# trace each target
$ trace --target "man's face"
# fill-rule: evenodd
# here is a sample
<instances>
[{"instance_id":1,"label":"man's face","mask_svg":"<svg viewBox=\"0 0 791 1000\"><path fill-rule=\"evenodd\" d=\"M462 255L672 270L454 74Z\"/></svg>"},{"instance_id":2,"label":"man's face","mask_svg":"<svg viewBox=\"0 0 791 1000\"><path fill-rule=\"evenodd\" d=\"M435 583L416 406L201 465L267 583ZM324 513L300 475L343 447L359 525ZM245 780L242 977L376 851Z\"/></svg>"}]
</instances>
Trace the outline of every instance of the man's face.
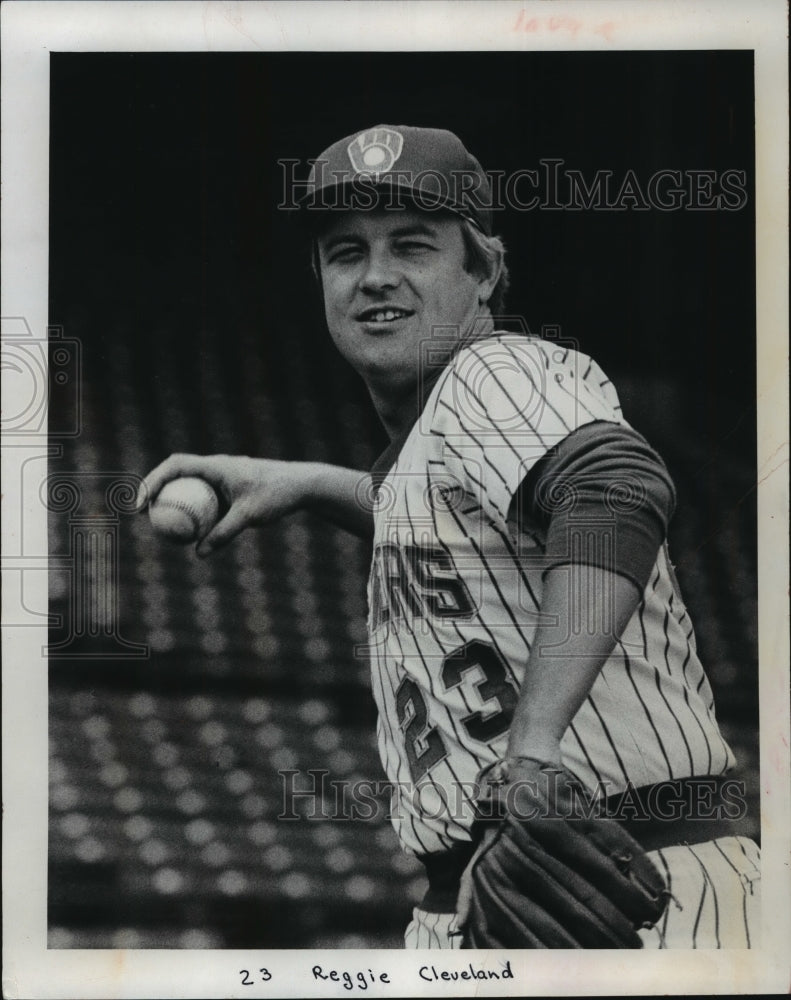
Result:
<instances>
[{"instance_id":1,"label":"man's face","mask_svg":"<svg viewBox=\"0 0 791 1000\"><path fill-rule=\"evenodd\" d=\"M492 281L468 273L464 268L465 252L460 221L448 213L432 213L409 209L400 211L346 212L333 219L317 240L326 317L331 336L341 353L373 388L399 392L417 383L421 346L438 326L454 328L463 337L491 292Z\"/></svg>"}]
</instances>

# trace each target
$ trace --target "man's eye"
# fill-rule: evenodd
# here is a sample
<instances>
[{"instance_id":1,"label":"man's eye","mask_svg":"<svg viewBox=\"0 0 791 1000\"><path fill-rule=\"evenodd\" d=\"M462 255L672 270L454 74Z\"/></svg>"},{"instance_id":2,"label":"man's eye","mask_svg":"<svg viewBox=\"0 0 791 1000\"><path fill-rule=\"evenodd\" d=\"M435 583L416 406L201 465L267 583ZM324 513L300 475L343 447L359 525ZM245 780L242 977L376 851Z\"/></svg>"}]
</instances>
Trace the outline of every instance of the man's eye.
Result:
<instances>
[{"instance_id":1,"label":"man's eye","mask_svg":"<svg viewBox=\"0 0 791 1000\"><path fill-rule=\"evenodd\" d=\"M335 249L329 254L329 263L341 262L342 263L357 259L361 252L360 248L353 246L348 246Z\"/></svg>"},{"instance_id":2,"label":"man's eye","mask_svg":"<svg viewBox=\"0 0 791 1000\"><path fill-rule=\"evenodd\" d=\"M398 244L398 249L403 252L424 252L433 249L432 245L426 242L414 240L409 241L405 241Z\"/></svg>"}]
</instances>

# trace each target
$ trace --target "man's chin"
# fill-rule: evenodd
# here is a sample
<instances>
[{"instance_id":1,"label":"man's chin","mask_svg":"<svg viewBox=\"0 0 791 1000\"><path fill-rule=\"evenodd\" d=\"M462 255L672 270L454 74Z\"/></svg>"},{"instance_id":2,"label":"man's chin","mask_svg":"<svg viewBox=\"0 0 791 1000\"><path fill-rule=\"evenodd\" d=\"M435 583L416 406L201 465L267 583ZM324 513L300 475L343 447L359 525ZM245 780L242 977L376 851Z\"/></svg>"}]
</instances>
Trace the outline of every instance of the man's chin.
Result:
<instances>
[{"instance_id":1,"label":"man's chin","mask_svg":"<svg viewBox=\"0 0 791 1000\"><path fill-rule=\"evenodd\" d=\"M371 387L390 388L397 392L401 387L415 384L419 377L419 366L414 359L403 360L394 357L386 351L372 352L364 358L359 358L352 362L353 366L358 373Z\"/></svg>"}]
</instances>

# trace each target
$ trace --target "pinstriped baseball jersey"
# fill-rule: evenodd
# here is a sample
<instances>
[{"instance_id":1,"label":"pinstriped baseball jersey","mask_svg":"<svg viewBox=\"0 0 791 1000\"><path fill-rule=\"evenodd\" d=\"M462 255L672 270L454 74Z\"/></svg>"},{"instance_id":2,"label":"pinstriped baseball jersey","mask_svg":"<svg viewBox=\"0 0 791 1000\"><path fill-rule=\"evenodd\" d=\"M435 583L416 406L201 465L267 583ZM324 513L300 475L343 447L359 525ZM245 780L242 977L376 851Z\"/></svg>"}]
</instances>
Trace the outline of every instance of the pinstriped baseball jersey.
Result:
<instances>
[{"instance_id":1,"label":"pinstriped baseball jersey","mask_svg":"<svg viewBox=\"0 0 791 1000\"><path fill-rule=\"evenodd\" d=\"M525 475L551 447L578 428L595 421L625 423L615 390L597 364L586 355L532 338L500 333L466 345L440 374L420 415L378 491L374 517L374 553L369 581L369 634L373 689L379 712L378 741L384 769L400 791L393 821L403 846L418 853L437 852L468 839L472 813L470 793L479 769L504 755L509 728L541 610L545 534L540 525L512 512L511 502ZM735 761L716 724L711 691L696 651L692 626L663 546L638 607L602 669L561 743L564 764L592 789L604 782L604 794L673 778L726 772ZM576 556L568 587L585 586L585 546L616 544L606 523L570 522L569 547ZM626 506L640 502L640 482L613 483L612 503ZM601 593L596 629L611 628L609 595ZM558 636L558 670L564 669L563 636Z\"/></svg>"}]
</instances>

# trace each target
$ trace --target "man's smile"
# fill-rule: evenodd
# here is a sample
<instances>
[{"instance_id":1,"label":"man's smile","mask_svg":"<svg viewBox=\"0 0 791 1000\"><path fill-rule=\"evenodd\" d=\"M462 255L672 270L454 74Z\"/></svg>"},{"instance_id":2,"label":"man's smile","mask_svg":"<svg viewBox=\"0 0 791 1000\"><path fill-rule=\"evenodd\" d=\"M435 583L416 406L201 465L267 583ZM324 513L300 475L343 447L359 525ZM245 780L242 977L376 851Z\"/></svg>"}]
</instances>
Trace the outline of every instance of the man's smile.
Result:
<instances>
[{"instance_id":1,"label":"man's smile","mask_svg":"<svg viewBox=\"0 0 791 1000\"><path fill-rule=\"evenodd\" d=\"M355 317L359 322L377 324L386 324L412 316L414 311L395 306L386 306L378 305L366 308L359 313Z\"/></svg>"}]
</instances>

